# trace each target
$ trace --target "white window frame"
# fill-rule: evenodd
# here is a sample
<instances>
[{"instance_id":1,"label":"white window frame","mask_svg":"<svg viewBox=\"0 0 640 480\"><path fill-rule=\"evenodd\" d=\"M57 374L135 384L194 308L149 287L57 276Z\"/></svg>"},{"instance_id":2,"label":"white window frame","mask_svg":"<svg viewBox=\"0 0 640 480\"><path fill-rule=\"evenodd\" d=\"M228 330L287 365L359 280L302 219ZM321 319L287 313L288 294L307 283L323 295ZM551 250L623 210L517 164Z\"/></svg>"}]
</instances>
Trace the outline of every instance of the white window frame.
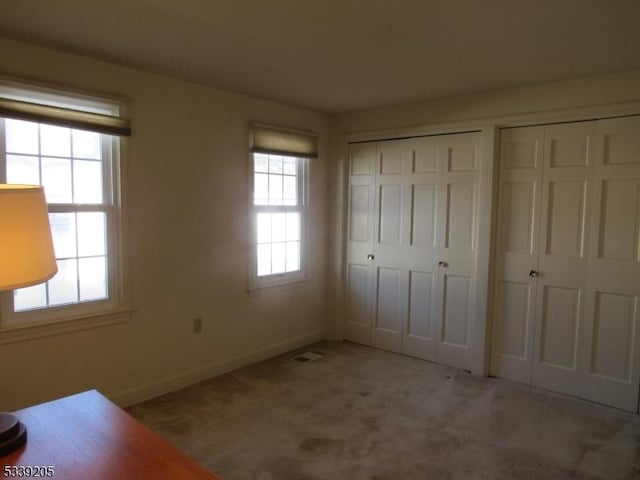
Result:
<instances>
[{"instance_id":1,"label":"white window frame","mask_svg":"<svg viewBox=\"0 0 640 480\"><path fill-rule=\"evenodd\" d=\"M104 201L100 205L47 204L50 213L64 212L103 211L106 217L107 272L108 290L106 299L73 303L15 312L13 305L14 291L0 292L0 344L124 321L128 320L131 306L125 259L125 200L123 194L126 190L126 173L123 167L123 151L126 140L116 136L102 134L101 139L103 166L103 183ZM0 79L0 93L3 97L47 105L60 106L77 110L123 117L126 104L121 100L91 96L45 87L36 86ZM6 183L6 162L4 117L0 121L0 183Z\"/></svg>"},{"instance_id":2,"label":"white window frame","mask_svg":"<svg viewBox=\"0 0 640 480\"><path fill-rule=\"evenodd\" d=\"M291 154L277 154L297 159L297 183L298 205L255 205L254 198L255 187L254 180L254 153L249 153L249 194L250 216L250 237L251 253L249 257L249 292L255 292L265 288L299 284L309 279L307 264L307 226L309 190L309 158L301 157ZM287 272L261 276L257 276L257 250L258 244L257 233L257 217L259 213L278 213L280 212L298 212L300 216L300 269L294 272Z\"/></svg>"}]
</instances>

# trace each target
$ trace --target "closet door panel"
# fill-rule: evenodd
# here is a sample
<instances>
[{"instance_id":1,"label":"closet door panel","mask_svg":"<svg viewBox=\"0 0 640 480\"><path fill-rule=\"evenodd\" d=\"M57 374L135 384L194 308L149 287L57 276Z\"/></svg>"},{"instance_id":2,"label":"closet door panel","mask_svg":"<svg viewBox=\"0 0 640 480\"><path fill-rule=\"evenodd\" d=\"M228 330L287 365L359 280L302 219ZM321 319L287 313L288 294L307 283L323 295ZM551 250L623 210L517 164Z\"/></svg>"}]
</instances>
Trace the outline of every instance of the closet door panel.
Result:
<instances>
[{"instance_id":1,"label":"closet door panel","mask_svg":"<svg viewBox=\"0 0 640 480\"><path fill-rule=\"evenodd\" d=\"M349 175L347 233L347 248L344 337L348 340L367 345L371 343L373 267L367 256L373 250L374 228L375 168L376 143L351 144L349 151Z\"/></svg>"},{"instance_id":2,"label":"closet door panel","mask_svg":"<svg viewBox=\"0 0 640 480\"><path fill-rule=\"evenodd\" d=\"M584 369L582 397L629 411L638 411L638 389L640 382L640 314L639 310L640 292L640 117L600 120L598 127L600 155L595 158L593 177L594 208L592 213L587 291L585 334L581 344Z\"/></svg>"},{"instance_id":3,"label":"closet door panel","mask_svg":"<svg viewBox=\"0 0 640 480\"><path fill-rule=\"evenodd\" d=\"M581 393L581 376L578 358L578 346L584 326L587 262L586 258L590 185L590 167L597 152L594 148L597 122L580 122L582 123L553 125L545 127L545 140L539 257L536 281L537 286L532 377L533 385L576 396Z\"/></svg>"},{"instance_id":4,"label":"closet door panel","mask_svg":"<svg viewBox=\"0 0 640 480\"><path fill-rule=\"evenodd\" d=\"M473 311L470 307L475 302L475 261L477 254L476 244L478 191L477 190L480 139L478 134L456 134L442 137L443 143L441 148L442 188L440 194L440 234L437 241L440 248L438 262L441 280L439 293L442 306L437 318L437 331L436 362L470 370L470 334L474 318Z\"/></svg>"},{"instance_id":5,"label":"closet door panel","mask_svg":"<svg viewBox=\"0 0 640 480\"><path fill-rule=\"evenodd\" d=\"M416 138L408 140L413 152L413 158L410 164L410 174L406 178L406 187L409 194L409 202L407 212L409 242L404 250L407 269L408 297L406 308L406 321L402 334L402 353L422 359L435 360L436 352L436 326L441 308L441 279L437 267L439 248L438 239L440 235L442 220L441 197L444 188L442 182L445 159L442 136Z\"/></svg>"},{"instance_id":6,"label":"closet door panel","mask_svg":"<svg viewBox=\"0 0 640 480\"><path fill-rule=\"evenodd\" d=\"M402 352L402 337L406 322L407 305L409 300L408 283L409 272L406 260L406 250L409 244L410 234L410 190L408 185L414 158L414 150L410 141L402 140L376 142L376 208L375 229L377 233L373 247L375 273L374 294L374 321L371 346L398 353Z\"/></svg>"},{"instance_id":7,"label":"closet door panel","mask_svg":"<svg viewBox=\"0 0 640 480\"><path fill-rule=\"evenodd\" d=\"M540 206L544 133L544 126L502 130L500 148L500 174L498 208L498 223L494 293L493 335L491 352L490 375L530 384L531 379L533 335L536 301L536 278L528 276L530 271L537 270Z\"/></svg>"}]
</instances>

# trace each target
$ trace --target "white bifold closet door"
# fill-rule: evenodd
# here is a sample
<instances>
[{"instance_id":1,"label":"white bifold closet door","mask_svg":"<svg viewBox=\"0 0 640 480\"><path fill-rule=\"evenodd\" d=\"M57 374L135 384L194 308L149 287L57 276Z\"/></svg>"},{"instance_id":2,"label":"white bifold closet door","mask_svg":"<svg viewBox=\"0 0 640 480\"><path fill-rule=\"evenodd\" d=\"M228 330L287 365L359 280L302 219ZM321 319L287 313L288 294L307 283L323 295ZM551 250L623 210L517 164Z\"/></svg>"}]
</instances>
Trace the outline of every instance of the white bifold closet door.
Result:
<instances>
[{"instance_id":1,"label":"white bifold closet door","mask_svg":"<svg viewBox=\"0 0 640 480\"><path fill-rule=\"evenodd\" d=\"M347 280L345 330L345 339L383 349L468 369L475 288L475 275L479 155L479 134L467 133L353 144L350 148L348 243L347 248Z\"/></svg>"},{"instance_id":2,"label":"white bifold closet door","mask_svg":"<svg viewBox=\"0 0 640 480\"><path fill-rule=\"evenodd\" d=\"M497 376L637 412L640 371L640 345L638 300L640 296L640 118L632 117L544 126L503 129L501 135L501 153L491 374Z\"/></svg>"}]
</instances>

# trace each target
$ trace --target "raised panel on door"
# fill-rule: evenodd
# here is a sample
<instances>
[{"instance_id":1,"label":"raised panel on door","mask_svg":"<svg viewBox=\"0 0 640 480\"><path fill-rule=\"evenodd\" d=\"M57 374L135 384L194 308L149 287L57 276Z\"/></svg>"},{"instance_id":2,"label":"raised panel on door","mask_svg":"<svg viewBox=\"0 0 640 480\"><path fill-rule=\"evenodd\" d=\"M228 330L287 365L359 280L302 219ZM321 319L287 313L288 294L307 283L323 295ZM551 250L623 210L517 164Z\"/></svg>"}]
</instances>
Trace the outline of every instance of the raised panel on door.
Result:
<instances>
[{"instance_id":1,"label":"raised panel on door","mask_svg":"<svg viewBox=\"0 0 640 480\"><path fill-rule=\"evenodd\" d=\"M372 286L372 265L366 256L373 251L374 235L375 164L376 154L375 142L350 145L348 171L349 175L347 223L346 280L344 327L344 339L364 344L370 345L372 323L371 318Z\"/></svg>"},{"instance_id":2,"label":"raised panel on door","mask_svg":"<svg viewBox=\"0 0 640 480\"><path fill-rule=\"evenodd\" d=\"M638 306L640 295L640 275L636 274L633 283L627 281L626 275L620 275L615 272L609 272L610 277L592 281L587 291L590 297L586 307L589 311L587 333L582 343L585 370L584 375L582 397L594 401L630 411L638 411L638 388L640 377L639 370L640 312Z\"/></svg>"},{"instance_id":3,"label":"raised panel on door","mask_svg":"<svg viewBox=\"0 0 640 480\"><path fill-rule=\"evenodd\" d=\"M593 207L591 226L587 290L585 331L581 342L582 358L585 367L582 396L587 399L631 411L637 411L640 376L640 314L638 306L640 293L640 117L631 117L598 121L598 147L601 154L594 157L593 187Z\"/></svg>"},{"instance_id":4,"label":"raised panel on door","mask_svg":"<svg viewBox=\"0 0 640 480\"><path fill-rule=\"evenodd\" d=\"M468 184L449 184L447 191L447 221L445 243L445 248L450 248L470 250L473 249L474 235L475 211L475 184Z\"/></svg>"},{"instance_id":5,"label":"raised panel on door","mask_svg":"<svg viewBox=\"0 0 640 480\"><path fill-rule=\"evenodd\" d=\"M478 134L470 133L464 133L462 134L455 134L444 136L443 139L446 143L447 159L447 172L476 172L479 164L479 140Z\"/></svg>"},{"instance_id":6,"label":"raised panel on door","mask_svg":"<svg viewBox=\"0 0 640 480\"><path fill-rule=\"evenodd\" d=\"M593 339L592 344L592 355L589 374L624 383L630 383L635 319L637 314L637 297L630 295L624 295L605 292L596 292L595 303Z\"/></svg>"},{"instance_id":7,"label":"raised panel on door","mask_svg":"<svg viewBox=\"0 0 640 480\"><path fill-rule=\"evenodd\" d=\"M403 171L403 160L406 156L411 154L405 146L406 141L389 141L385 142L378 142L379 165L377 170L379 175L400 175Z\"/></svg>"},{"instance_id":8,"label":"raised panel on door","mask_svg":"<svg viewBox=\"0 0 640 480\"><path fill-rule=\"evenodd\" d=\"M441 331L436 356L438 362L464 369L469 369L471 314L471 307L473 288L473 282L471 277L456 275L445 274L443 280L443 301Z\"/></svg>"},{"instance_id":9,"label":"raised panel on door","mask_svg":"<svg viewBox=\"0 0 640 480\"><path fill-rule=\"evenodd\" d=\"M591 179L590 174L597 151L595 147L596 135L596 121L545 126L545 137L542 200L540 228L536 304L532 374L533 385L568 394L579 396L581 391L581 375L578 347L584 329L588 240Z\"/></svg>"},{"instance_id":10,"label":"raised panel on door","mask_svg":"<svg viewBox=\"0 0 640 480\"><path fill-rule=\"evenodd\" d=\"M414 174L433 174L441 171L439 164L439 157L442 143L440 138L436 137L419 137L411 140L413 146L414 154L411 171Z\"/></svg>"},{"instance_id":11,"label":"raised panel on door","mask_svg":"<svg viewBox=\"0 0 640 480\"><path fill-rule=\"evenodd\" d=\"M403 189L401 184L396 185L383 185L379 187L379 235L377 241L382 244L394 244L399 245L401 241L402 211L402 197Z\"/></svg>"},{"instance_id":12,"label":"raised panel on door","mask_svg":"<svg viewBox=\"0 0 640 480\"><path fill-rule=\"evenodd\" d=\"M589 345L590 349L583 393L582 397L629 411L638 411L638 329L640 318L638 303L640 296L632 287L623 294L597 290L594 292L593 327ZM623 288L614 288L618 292L623 291Z\"/></svg>"},{"instance_id":13,"label":"raised panel on door","mask_svg":"<svg viewBox=\"0 0 640 480\"><path fill-rule=\"evenodd\" d=\"M419 247L436 247L436 215L438 184L411 184L411 229L410 242L412 246Z\"/></svg>"},{"instance_id":14,"label":"raised panel on door","mask_svg":"<svg viewBox=\"0 0 640 480\"><path fill-rule=\"evenodd\" d=\"M585 238L584 222L585 218L586 188L585 180L575 181L549 181L548 186L548 209L546 221L547 234L545 255L559 257L582 257Z\"/></svg>"},{"instance_id":15,"label":"raised panel on door","mask_svg":"<svg viewBox=\"0 0 640 480\"><path fill-rule=\"evenodd\" d=\"M375 146L375 143L363 143L361 144L352 144L349 148L349 155L350 159L349 172L351 176L368 176L374 174Z\"/></svg>"},{"instance_id":16,"label":"raised panel on door","mask_svg":"<svg viewBox=\"0 0 640 480\"><path fill-rule=\"evenodd\" d=\"M436 292L436 274L432 272L409 270L409 292L406 327L402 348L404 354L428 360L435 360L435 343L433 339L434 319L436 312L435 296Z\"/></svg>"},{"instance_id":17,"label":"raised panel on door","mask_svg":"<svg viewBox=\"0 0 640 480\"><path fill-rule=\"evenodd\" d=\"M370 344L371 326L371 320L370 305L371 301L370 286L370 265L347 264L347 281L345 331L345 338L348 340L368 345Z\"/></svg>"},{"instance_id":18,"label":"raised panel on door","mask_svg":"<svg viewBox=\"0 0 640 480\"><path fill-rule=\"evenodd\" d=\"M531 383L531 344L530 337L532 329L532 313L533 308L532 287L529 282L524 283L502 280L496 286L496 300L494 316L494 324L493 355L495 359L492 363L491 370L492 375L524 383Z\"/></svg>"},{"instance_id":19,"label":"raised panel on door","mask_svg":"<svg viewBox=\"0 0 640 480\"><path fill-rule=\"evenodd\" d=\"M534 225L536 181L510 181L506 180L502 183L501 196L500 221L502 225L500 243L502 252L516 254L529 255L533 254Z\"/></svg>"},{"instance_id":20,"label":"raised panel on door","mask_svg":"<svg viewBox=\"0 0 640 480\"><path fill-rule=\"evenodd\" d=\"M598 258L605 260L640 262L640 180L618 179L612 179L602 181L601 214L599 220Z\"/></svg>"},{"instance_id":21,"label":"raised panel on door","mask_svg":"<svg viewBox=\"0 0 640 480\"><path fill-rule=\"evenodd\" d=\"M500 145L500 174L498 196L498 230L497 237L492 340L490 371L491 375L527 384L531 384L532 355L536 299L536 283L534 278L529 276L529 271L538 269L538 256L544 133L544 127L524 127L502 130Z\"/></svg>"},{"instance_id":22,"label":"raised panel on door","mask_svg":"<svg viewBox=\"0 0 640 480\"><path fill-rule=\"evenodd\" d=\"M546 285L542 292L541 319L541 326L538 356L540 363L551 366L572 370L576 370L577 338L577 329L580 304L580 291L576 289Z\"/></svg>"},{"instance_id":23,"label":"raised panel on door","mask_svg":"<svg viewBox=\"0 0 640 480\"><path fill-rule=\"evenodd\" d=\"M580 396L580 377L578 369L578 330L582 316L582 290L574 288L547 284L543 286L538 286L538 316L539 325L534 342L534 358L532 376L532 385L571 395Z\"/></svg>"},{"instance_id":24,"label":"raised panel on door","mask_svg":"<svg viewBox=\"0 0 640 480\"><path fill-rule=\"evenodd\" d=\"M370 225L371 220L370 213L373 197L373 187L370 185L352 185L350 188L349 203L349 222L348 237L350 241L371 243L370 232L371 232Z\"/></svg>"},{"instance_id":25,"label":"raised panel on door","mask_svg":"<svg viewBox=\"0 0 640 480\"><path fill-rule=\"evenodd\" d=\"M376 272L375 291L375 302L374 323L371 340L371 345L388 351L400 352L401 348L401 343L400 328L402 323L401 290L401 269L384 267L378 267Z\"/></svg>"}]
</instances>

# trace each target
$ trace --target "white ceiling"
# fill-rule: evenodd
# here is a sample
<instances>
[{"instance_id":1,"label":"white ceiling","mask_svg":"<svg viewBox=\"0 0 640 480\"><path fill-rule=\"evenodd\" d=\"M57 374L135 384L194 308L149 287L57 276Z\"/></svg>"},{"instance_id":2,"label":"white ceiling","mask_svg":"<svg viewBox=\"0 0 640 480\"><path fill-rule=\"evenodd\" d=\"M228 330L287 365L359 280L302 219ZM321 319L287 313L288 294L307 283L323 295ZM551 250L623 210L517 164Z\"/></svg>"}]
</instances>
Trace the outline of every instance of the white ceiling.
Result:
<instances>
[{"instance_id":1,"label":"white ceiling","mask_svg":"<svg viewBox=\"0 0 640 480\"><path fill-rule=\"evenodd\" d=\"M0 5L0 36L46 45L155 72L330 113L334 113L406 101L469 93L504 87L571 78L640 68L640 0L97 0L1 0Z\"/></svg>"}]
</instances>

